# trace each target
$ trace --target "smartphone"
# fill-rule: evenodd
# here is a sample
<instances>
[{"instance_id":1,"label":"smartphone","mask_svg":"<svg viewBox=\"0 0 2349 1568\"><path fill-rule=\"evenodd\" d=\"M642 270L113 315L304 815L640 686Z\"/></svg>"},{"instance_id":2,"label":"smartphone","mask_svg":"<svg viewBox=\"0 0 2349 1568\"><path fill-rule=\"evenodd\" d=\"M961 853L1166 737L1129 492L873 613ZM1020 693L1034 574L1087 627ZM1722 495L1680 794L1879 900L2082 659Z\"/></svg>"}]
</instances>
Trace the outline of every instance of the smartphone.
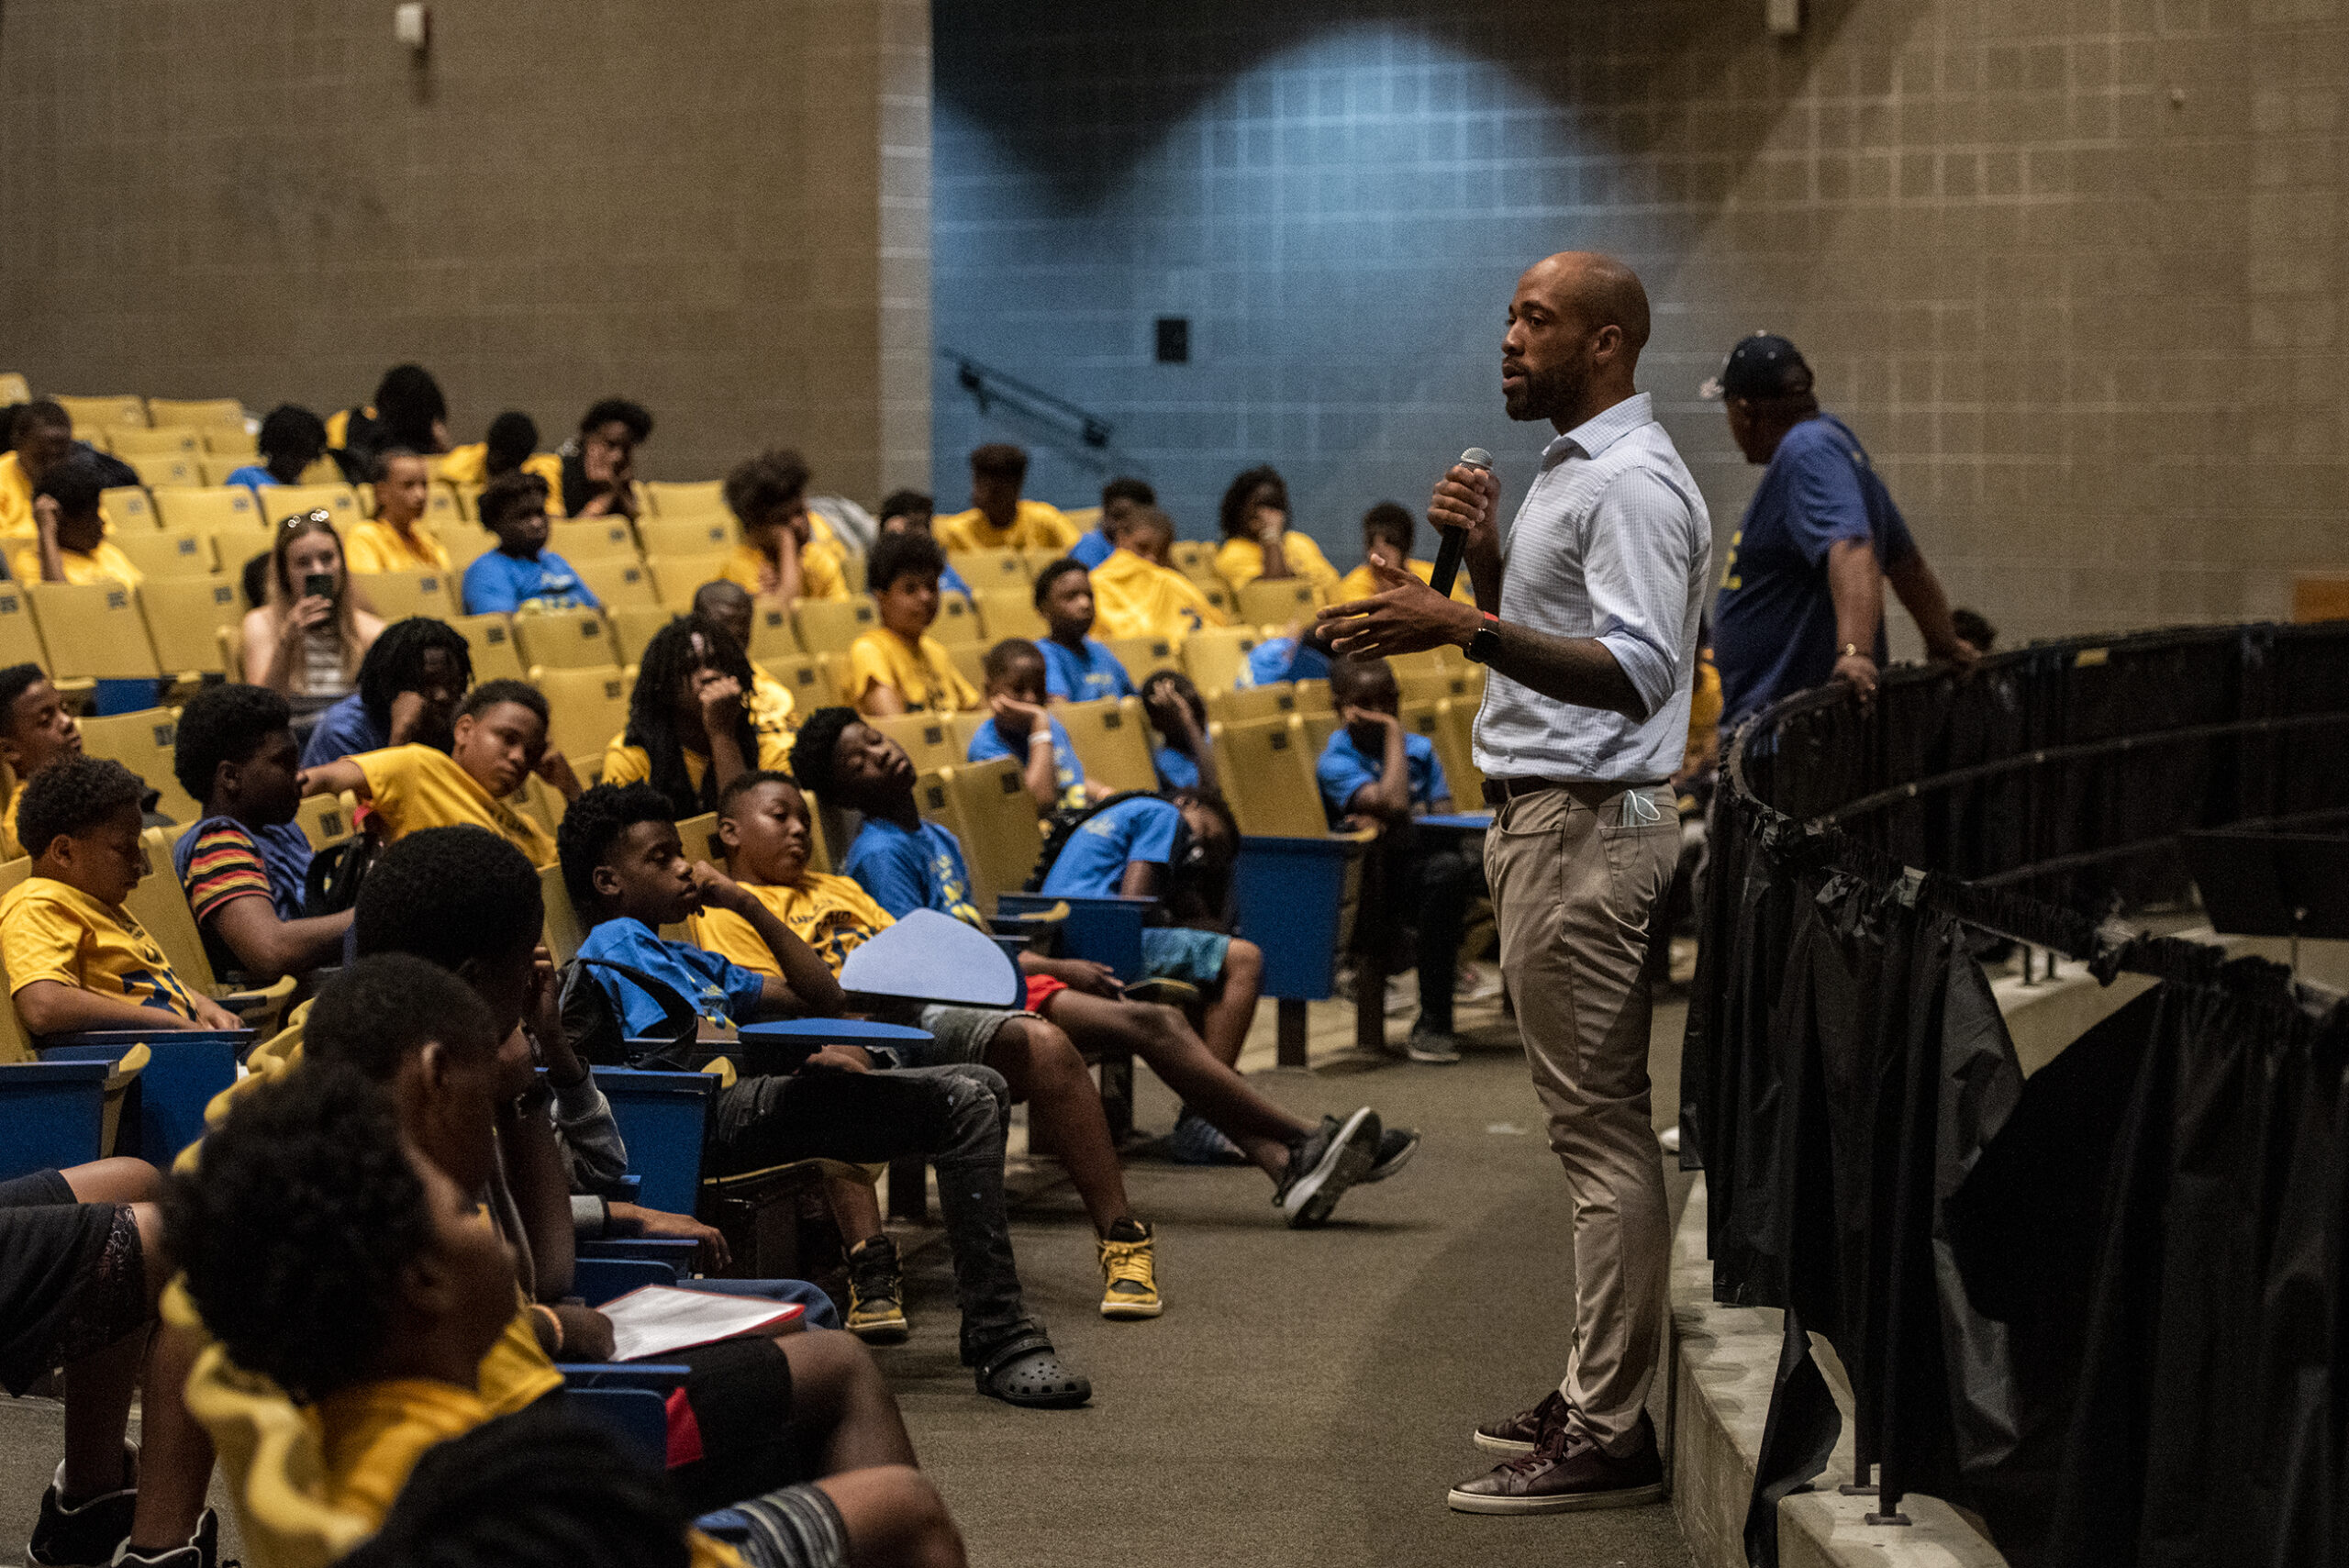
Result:
<instances>
[{"instance_id":1,"label":"smartphone","mask_svg":"<svg viewBox=\"0 0 2349 1568\"><path fill-rule=\"evenodd\" d=\"M314 596L332 600L336 597L337 579L333 573L311 573L303 577L303 596Z\"/></svg>"}]
</instances>

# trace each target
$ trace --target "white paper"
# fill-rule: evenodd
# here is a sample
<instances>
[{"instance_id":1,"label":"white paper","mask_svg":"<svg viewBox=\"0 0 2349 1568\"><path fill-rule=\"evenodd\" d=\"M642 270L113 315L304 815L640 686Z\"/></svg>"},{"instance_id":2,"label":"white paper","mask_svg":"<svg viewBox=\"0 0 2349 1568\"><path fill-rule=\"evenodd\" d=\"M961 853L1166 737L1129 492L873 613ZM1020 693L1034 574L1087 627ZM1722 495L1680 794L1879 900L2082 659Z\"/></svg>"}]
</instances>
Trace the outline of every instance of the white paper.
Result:
<instances>
[{"instance_id":1,"label":"white paper","mask_svg":"<svg viewBox=\"0 0 2349 1568\"><path fill-rule=\"evenodd\" d=\"M615 1340L614 1362L654 1358L675 1351L742 1335L762 1328L778 1329L803 1315L802 1306L763 1298L728 1296L650 1284L613 1299L599 1308L612 1322Z\"/></svg>"}]
</instances>

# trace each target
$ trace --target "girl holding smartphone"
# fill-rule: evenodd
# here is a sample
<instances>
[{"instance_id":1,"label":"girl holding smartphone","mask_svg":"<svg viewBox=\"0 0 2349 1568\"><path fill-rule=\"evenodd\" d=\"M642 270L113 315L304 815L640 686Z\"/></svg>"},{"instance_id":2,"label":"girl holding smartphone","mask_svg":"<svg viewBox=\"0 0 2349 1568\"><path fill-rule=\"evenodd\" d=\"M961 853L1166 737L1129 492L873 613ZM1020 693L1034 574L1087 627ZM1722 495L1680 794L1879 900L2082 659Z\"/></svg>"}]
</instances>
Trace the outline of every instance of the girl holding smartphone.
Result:
<instances>
[{"instance_id":1,"label":"girl holding smartphone","mask_svg":"<svg viewBox=\"0 0 2349 1568\"><path fill-rule=\"evenodd\" d=\"M277 524L265 577L265 599L244 617L242 630L244 678L286 695L298 732L306 730L320 711L353 691L359 663L384 624L356 601L344 563L341 544L328 512L320 509L284 518Z\"/></svg>"}]
</instances>

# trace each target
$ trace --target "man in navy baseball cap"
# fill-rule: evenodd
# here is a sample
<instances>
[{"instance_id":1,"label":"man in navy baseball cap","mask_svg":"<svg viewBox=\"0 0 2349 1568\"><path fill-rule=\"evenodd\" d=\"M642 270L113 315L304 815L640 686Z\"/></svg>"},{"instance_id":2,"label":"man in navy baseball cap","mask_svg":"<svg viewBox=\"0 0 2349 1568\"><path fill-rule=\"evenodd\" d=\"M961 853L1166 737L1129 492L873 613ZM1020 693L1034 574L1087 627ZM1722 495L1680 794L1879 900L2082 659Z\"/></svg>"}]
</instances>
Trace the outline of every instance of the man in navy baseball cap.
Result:
<instances>
[{"instance_id":1,"label":"man in navy baseball cap","mask_svg":"<svg viewBox=\"0 0 2349 1568\"><path fill-rule=\"evenodd\" d=\"M1872 695L1886 653L1882 584L1888 579L1935 658L1970 664L1978 652L1956 635L1947 598L1860 442L1848 426L1818 405L1811 369L1791 340L1759 331L1739 342L1699 395L1723 401L1732 437L1749 462L1766 466L1726 558L1712 622L1716 660L1722 682L1722 730L1786 694L1840 679Z\"/></svg>"}]
</instances>

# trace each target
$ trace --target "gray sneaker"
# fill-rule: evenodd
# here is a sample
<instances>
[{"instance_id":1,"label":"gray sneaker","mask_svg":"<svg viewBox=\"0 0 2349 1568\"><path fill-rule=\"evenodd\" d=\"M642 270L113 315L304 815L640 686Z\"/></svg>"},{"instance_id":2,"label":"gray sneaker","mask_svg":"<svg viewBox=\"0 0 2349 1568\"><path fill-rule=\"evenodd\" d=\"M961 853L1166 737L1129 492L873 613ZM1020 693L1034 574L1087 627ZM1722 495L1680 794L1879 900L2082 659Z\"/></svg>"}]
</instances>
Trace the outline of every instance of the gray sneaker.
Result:
<instances>
[{"instance_id":1,"label":"gray sneaker","mask_svg":"<svg viewBox=\"0 0 2349 1568\"><path fill-rule=\"evenodd\" d=\"M1455 1037L1447 1032L1437 1031L1415 1025L1406 1042L1405 1053L1411 1062L1433 1064L1453 1064L1461 1062L1463 1054Z\"/></svg>"},{"instance_id":2,"label":"gray sneaker","mask_svg":"<svg viewBox=\"0 0 2349 1568\"><path fill-rule=\"evenodd\" d=\"M1289 1164L1273 1196L1294 1229L1322 1225L1344 1191L1363 1179L1377 1158L1382 1130L1377 1114L1364 1106L1341 1123L1336 1118L1325 1118L1319 1127L1289 1144Z\"/></svg>"}]
</instances>

